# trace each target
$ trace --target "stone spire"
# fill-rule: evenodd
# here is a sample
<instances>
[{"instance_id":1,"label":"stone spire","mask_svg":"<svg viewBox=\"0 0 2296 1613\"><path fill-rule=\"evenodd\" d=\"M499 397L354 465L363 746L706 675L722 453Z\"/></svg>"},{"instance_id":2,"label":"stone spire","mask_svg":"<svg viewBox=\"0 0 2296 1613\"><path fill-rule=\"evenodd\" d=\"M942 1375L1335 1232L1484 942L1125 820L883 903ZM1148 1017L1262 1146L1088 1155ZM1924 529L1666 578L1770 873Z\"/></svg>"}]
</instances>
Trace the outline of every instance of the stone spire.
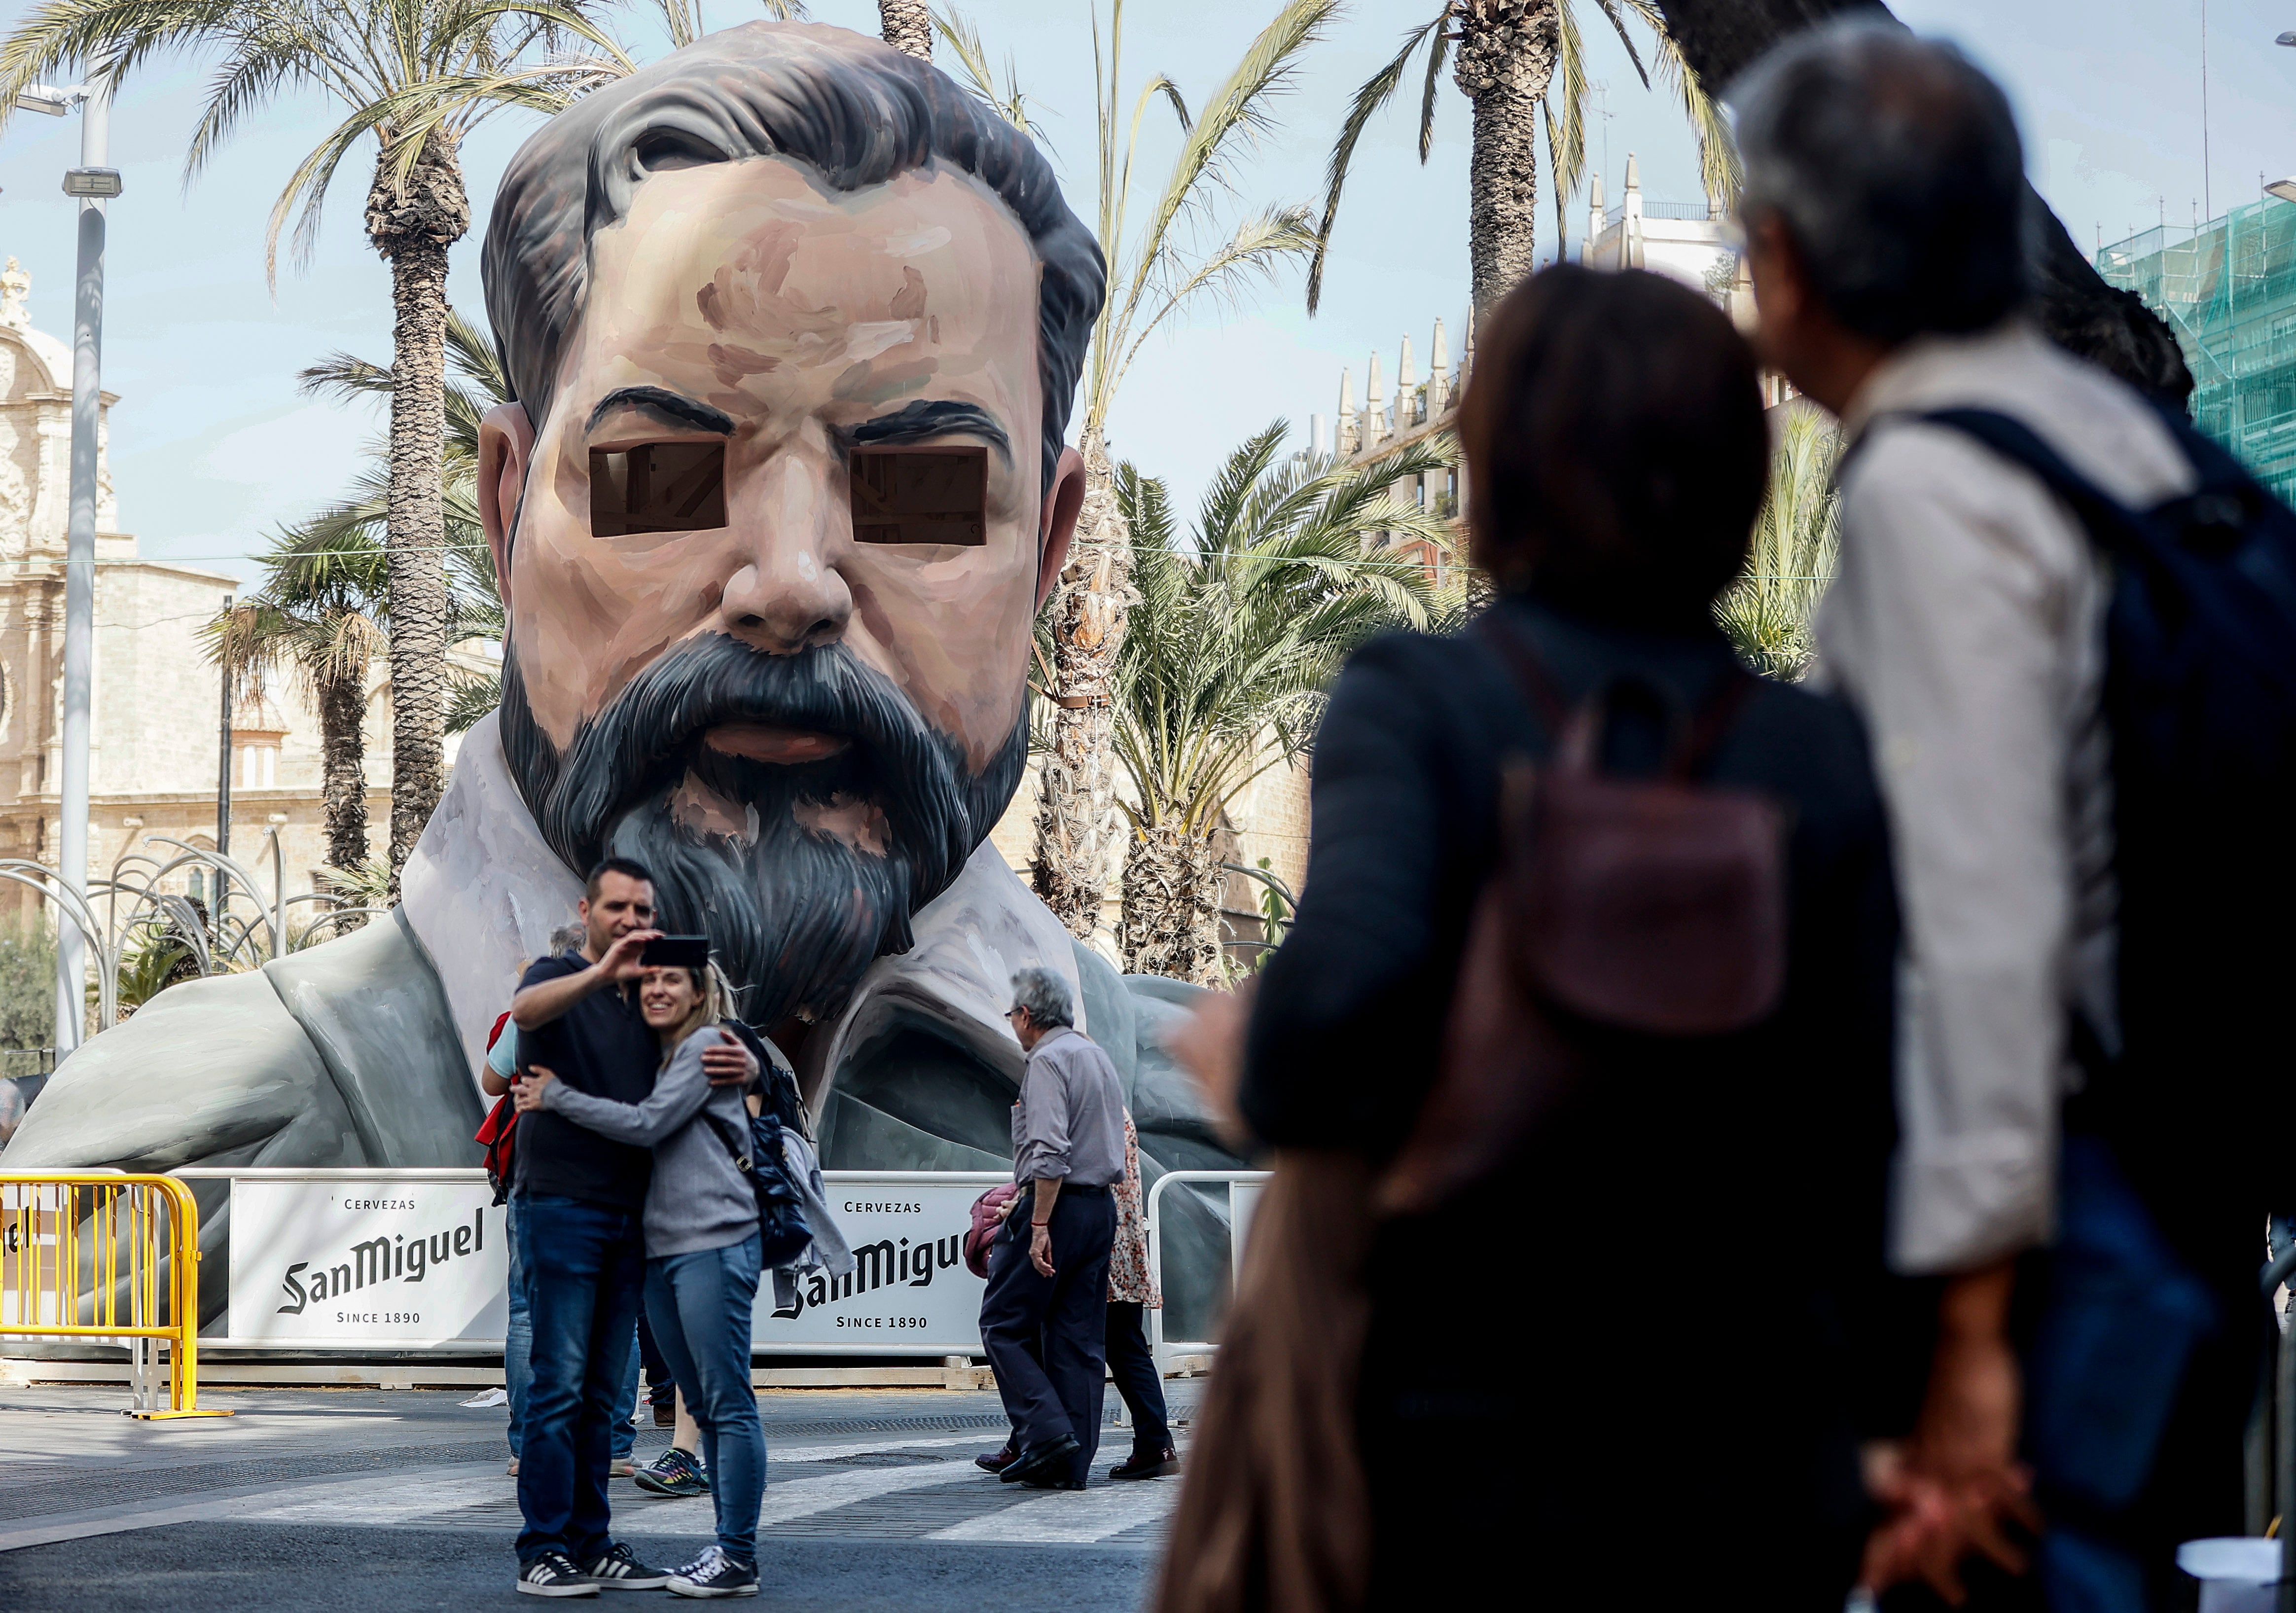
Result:
<instances>
[{"instance_id":1,"label":"stone spire","mask_svg":"<svg viewBox=\"0 0 2296 1613\"><path fill-rule=\"evenodd\" d=\"M1342 459L1352 455L1360 446L1360 429L1354 401L1351 368L1344 368L1338 407L1336 452Z\"/></svg>"},{"instance_id":2,"label":"stone spire","mask_svg":"<svg viewBox=\"0 0 2296 1613\"><path fill-rule=\"evenodd\" d=\"M23 331L29 327L28 301L31 281L29 274L22 270L16 258L12 255L6 258L4 270L0 270L0 327Z\"/></svg>"},{"instance_id":3,"label":"stone spire","mask_svg":"<svg viewBox=\"0 0 2296 1613\"><path fill-rule=\"evenodd\" d=\"M1431 372L1428 392L1428 417L1431 421L1439 419L1449 405L1451 390L1447 337L1443 322L1439 316L1434 322L1431 348Z\"/></svg>"},{"instance_id":4,"label":"stone spire","mask_svg":"<svg viewBox=\"0 0 2296 1613\"><path fill-rule=\"evenodd\" d=\"M1640 268L1644 266L1644 244L1643 226L1643 200L1639 179L1638 158L1631 151L1628 159L1622 202L1624 209L1620 229L1619 267Z\"/></svg>"},{"instance_id":5,"label":"stone spire","mask_svg":"<svg viewBox=\"0 0 2296 1613\"><path fill-rule=\"evenodd\" d=\"M1388 434L1382 406L1384 395L1380 356L1374 348L1368 360L1365 413L1362 433L1362 446L1367 449L1377 446Z\"/></svg>"},{"instance_id":6,"label":"stone spire","mask_svg":"<svg viewBox=\"0 0 2296 1613\"><path fill-rule=\"evenodd\" d=\"M1581 262L1592 266L1595 243L1606 225L1602 176L1598 171L1590 176L1588 194L1588 217L1587 233L1581 245Z\"/></svg>"},{"instance_id":7,"label":"stone spire","mask_svg":"<svg viewBox=\"0 0 2296 1613\"><path fill-rule=\"evenodd\" d=\"M1406 332L1401 337L1395 418L1395 433L1400 437L1418 422L1417 377L1410 335Z\"/></svg>"}]
</instances>

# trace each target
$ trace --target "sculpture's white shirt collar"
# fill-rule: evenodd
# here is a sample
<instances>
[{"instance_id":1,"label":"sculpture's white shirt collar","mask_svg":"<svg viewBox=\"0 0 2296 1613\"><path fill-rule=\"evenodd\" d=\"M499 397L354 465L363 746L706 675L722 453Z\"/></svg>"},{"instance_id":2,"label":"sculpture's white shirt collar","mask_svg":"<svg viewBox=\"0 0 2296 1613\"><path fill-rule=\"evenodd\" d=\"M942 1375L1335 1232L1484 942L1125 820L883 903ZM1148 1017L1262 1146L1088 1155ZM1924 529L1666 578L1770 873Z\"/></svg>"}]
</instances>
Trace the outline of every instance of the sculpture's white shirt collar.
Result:
<instances>
[{"instance_id":1,"label":"sculpture's white shirt collar","mask_svg":"<svg viewBox=\"0 0 2296 1613\"><path fill-rule=\"evenodd\" d=\"M474 1076L482 1068L488 1032L509 1002L527 962L547 951L552 931L576 921L582 883L544 839L509 772L492 713L465 733L447 790L401 872L403 912L437 970ZM808 1100L817 1107L826 1075L901 1009L924 1014L996 1068L1018 1078L1023 1055L1004 1020L1013 972L1027 964L1048 965L1078 990L1070 938L1047 908L1025 888L990 843L983 842L949 888L914 916L913 949L873 963L833 1028L810 1038L800 1064ZM1079 1029L1086 1018L1078 995Z\"/></svg>"}]
</instances>

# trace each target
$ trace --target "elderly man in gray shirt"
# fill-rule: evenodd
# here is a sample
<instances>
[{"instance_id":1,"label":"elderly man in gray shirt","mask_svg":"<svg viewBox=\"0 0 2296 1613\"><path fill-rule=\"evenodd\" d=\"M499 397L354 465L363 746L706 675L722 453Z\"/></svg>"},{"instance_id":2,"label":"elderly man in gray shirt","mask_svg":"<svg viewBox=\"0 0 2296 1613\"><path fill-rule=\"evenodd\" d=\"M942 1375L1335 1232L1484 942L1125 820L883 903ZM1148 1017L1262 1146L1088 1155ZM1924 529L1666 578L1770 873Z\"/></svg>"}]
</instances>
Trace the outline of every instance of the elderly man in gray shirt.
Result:
<instances>
[{"instance_id":1,"label":"elderly man in gray shirt","mask_svg":"<svg viewBox=\"0 0 2296 1613\"><path fill-rule=\"evenodd\" d=\"M1073 1027L1073 1006L1066 983L1049 970L1030 966L1014 975L1009 1021L1029 1058L1011 1118L1015 1176L1022 1187L992 1251L980 1320L984 1346L1014 1430L1016 1458L1000 1470L1000 1479L1041 1488L1081 1489L1097 1445L1103 1396L1105 1288L1117 1216L1110 1188L1123 1178L1125 1150L1123 1094L1117 1072L1103 1051Z\"/></svg>"}]
</instances>

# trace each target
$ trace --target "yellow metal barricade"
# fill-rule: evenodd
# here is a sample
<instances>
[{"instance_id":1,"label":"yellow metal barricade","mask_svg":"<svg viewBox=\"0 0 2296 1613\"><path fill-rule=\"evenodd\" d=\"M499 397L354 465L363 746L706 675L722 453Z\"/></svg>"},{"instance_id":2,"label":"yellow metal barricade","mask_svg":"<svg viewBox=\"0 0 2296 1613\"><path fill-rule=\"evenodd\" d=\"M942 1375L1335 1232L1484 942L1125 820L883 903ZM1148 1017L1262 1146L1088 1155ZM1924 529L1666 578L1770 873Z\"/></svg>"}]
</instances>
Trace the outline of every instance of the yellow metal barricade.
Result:
<instances>
[{"instance_id":1,"label":"yellow metal barricade","mask_svg":"<svg viewBox=\"0 0 2296 1613\"><path fill-rule=\"evenodd\" d=\"M199 1322L199 1213L189 1187L170 1176L115 1173L0 1173L0 1335L119 1340L127 1343L135 1366L136 1404L128 1414L152 1420L233 1414L197 1407L197 1332ZM170 1381L167 1404L160 1405L145 1376L157 1343L168 1346Z\"/></svg>"}]
</instances>

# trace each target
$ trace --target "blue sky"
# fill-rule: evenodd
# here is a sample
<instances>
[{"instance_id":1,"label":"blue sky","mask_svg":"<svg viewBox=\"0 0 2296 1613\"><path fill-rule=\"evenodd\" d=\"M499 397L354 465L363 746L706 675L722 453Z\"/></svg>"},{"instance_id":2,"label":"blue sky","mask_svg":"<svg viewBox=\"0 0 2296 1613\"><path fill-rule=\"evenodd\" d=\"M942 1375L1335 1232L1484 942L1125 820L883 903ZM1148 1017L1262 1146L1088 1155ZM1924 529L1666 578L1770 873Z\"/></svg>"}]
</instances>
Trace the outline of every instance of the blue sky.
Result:
<instances>
[{"instance_id":1,"label":"blue sky","mask_svg":"<svg viewBox=\"0 0 2296 1613\"><path fill-rule=\"evenodd\" d=\"M115 110L111 146L127 192L112 208L104 382L123 397L112 418L112 463L123 522L151 555L200 560L231 572L275 524L309 511L346 486L380 427L380 413L299 397L295 372L335 349L389 357L388 274L358 228L367 168L346 165L309 267L282 263L275 297L264 282L263 235L270 204L295 165L334 121L316 97L283 101L258 117L186 189L181 161L209 63L187 59L148 69L124 86ZM2215 0L2208 5L2209 166L2202 165L2201 0L1896 0L1914 26L1955 37L2008 86L2023 120L2031 176L2086 249L2165 218L2189 224L2205 190L2216 210L2256 196L2259 174L2296 173L2296 52L2271 43L2296 20L2296 5ZM1398 105L1366 136L1337 235L1320 315L1308 319L1296 276L1150 340L1115 407L1115 447L1171 482L1186 509L1226 448L1279 415L1304 439L1308 414L1333 411L1341 371L1380 348L1391 379L1398 340L1410 332L1423 366L1431 322L1444 317L1456 343L1466 298L1467 104L1446 81L1431 158L1421 167L1413 146L1416 105ZM1350 94L1438 0L1356 0L1279 109L1281 126L1240 174L1240 202L1318 200L1324 157ZM1093 65L1086 0L975 0L967 9L1000 64L1009 51L1079 214L1091 213ZM32 273L34 323L68 337L73 205L59 192L60 172L78 160L78 121L19 114L0 135L0 248ZM1688 201L1698 196L1693 146L1663 94L1645 93L1593 6L1581 0L1595 78L1609 86L1588 143L1614 197L1628 151L1637 151L1649 197ZM1160 69L1200 101L1274 9L1274 0L1136 0L1128 20L1127 79ZM501 166L533 123L507 113L482 130L465 151L475 214L482 221ZM455 253L450 295L474 316L481 310L475 232ZM873 0L814 0L816 20L873 30ZM1170 158L1169 119L1152 119L1147 172L1159 175ZM724 27L760 14L742 0L706 0L709 24ZM627 30L648 56L660 45L634 6ZM1572 207L1571 248L1585 209Z\"/></svg>"}]
</instances>

